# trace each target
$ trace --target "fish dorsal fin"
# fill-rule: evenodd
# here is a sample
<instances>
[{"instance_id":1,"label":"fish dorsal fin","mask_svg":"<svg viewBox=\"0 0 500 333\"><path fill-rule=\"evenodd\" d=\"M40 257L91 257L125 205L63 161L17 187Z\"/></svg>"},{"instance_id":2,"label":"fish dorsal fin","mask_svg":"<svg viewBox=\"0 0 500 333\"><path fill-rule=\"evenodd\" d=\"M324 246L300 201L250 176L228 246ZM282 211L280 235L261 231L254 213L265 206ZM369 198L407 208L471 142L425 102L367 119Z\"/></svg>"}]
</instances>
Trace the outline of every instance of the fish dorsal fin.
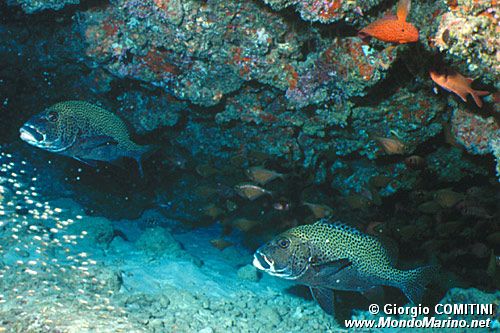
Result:
<instances>
[{"instance_id":1,"label":"fish dorsal fin","mask_svg":"<svg viewBox=\"0 0 500 333\"><path fill-rule=\"evenodd\" d=\"M408 14L410 10L411 6L411 0L400 0L397 7L397 13L396 13L398 20L405 22Z\"/></svg>"},{"instance_id":2,"label":"fish dorsal fin","mask_svg":"<svg viewBox=\"0 0 500 333\"><path fill-rule=\"evenodd\" d=\"M310 287L311 293L313 297L318 303L323 310L328 314L334 316L334 295L333 290L325 288L314 288Z\"/></svg>"}]
</instances>

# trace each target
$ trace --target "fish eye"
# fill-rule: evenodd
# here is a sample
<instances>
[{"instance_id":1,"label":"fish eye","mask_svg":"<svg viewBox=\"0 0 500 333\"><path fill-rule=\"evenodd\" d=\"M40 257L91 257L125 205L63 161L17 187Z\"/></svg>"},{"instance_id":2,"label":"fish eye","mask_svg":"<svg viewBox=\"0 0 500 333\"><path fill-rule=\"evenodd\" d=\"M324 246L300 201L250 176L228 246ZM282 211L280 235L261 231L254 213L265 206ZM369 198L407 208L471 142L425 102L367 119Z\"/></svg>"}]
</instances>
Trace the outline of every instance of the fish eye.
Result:
<instances>
[{"instance_id":1,"label":"fish eye","mask_svg":"<svg viewBox=\"0 0 500 333\"><path fill-rule=\"evenodd\" d=\"M284 238L278 241L278 246L284 249L288 248L290 244L290 241L288 239Z\"/></svg>"},{"instance_id":2,"label":"fish eye","mask_svg":"<svg viewBox=\"0 0 500 333\"><path fill-rule=\"evenodd\" d=\"M58 120L58 113L54 111L52 111L48 113L47 118L50 122L57 122Z\"/></svg>"}]
</instances>

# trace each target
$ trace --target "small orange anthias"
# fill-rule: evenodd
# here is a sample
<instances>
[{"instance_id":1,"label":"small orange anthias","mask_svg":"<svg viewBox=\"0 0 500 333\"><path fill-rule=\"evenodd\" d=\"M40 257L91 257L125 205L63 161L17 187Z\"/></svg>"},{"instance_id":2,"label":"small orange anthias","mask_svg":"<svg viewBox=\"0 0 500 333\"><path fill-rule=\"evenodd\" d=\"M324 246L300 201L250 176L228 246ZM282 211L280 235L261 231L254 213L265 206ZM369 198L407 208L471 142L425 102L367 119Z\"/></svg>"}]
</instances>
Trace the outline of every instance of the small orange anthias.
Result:
<instances>
[{"instance_id":1,"label":"small orange anthias","mask_svg":"<svg viewBox=\"0 0 500 333\"><path fill-rule=\"evenodd\" d=\"M429 73L432 80L441 87L447 91L452 92L456 94L465 102L467 101L467 95L471 94L474 100L478 107L482 107L483 103L480 96L484 96L490 93L487 91L474 90L471 86L471 84L474 80L471 78L467 78L457 72L453 70L447 69L445 73L440 73L434 70L430 70Z\"/></svg>"},{"instance_id":2,"label":"small orange anthias","mask_svg":"<svg viewBox=\"0 0 500 333\"><path fill-rule=\"evenodd\" d=\"M398 44L417 42L419 38L419 32L417 28L406 20L409 11L411 6L411 0L400 0L398 4L396 15L387 15L380 19L373 22L361 30L358 35L362 40L367 40L370 36L382 41Z\"/></svg>"}]
</instances>

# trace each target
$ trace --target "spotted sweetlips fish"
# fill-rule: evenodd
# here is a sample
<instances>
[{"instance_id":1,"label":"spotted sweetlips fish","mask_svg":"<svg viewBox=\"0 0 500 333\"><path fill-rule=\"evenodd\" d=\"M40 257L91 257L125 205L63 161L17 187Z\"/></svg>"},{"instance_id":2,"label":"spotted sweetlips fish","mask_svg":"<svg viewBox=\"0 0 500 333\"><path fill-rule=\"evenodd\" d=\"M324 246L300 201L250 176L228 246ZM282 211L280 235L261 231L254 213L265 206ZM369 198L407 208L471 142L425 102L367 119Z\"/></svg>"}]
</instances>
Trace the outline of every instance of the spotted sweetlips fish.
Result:
<instances>
[{"instance_id":1,"label":"spotted sweetlips fish","mask_svg":"<svg viewBox=\"0 0 500 333\"><path fill-rule=\"evenodd\" d=\"M35 115L20 128L20 135L21 139L33 146L55 153L71 157L90 165L95 165L95 161L112 162L123 157L135 158L139 166L139 170L142 176L141 158L146 153L152 151L153 146L145 146L137 144L131 140L130 134L124 121L116 115L98 106L82 101L66 101L54 105Z\"/></svg>"},{"instance_id":2,"label":"spotted sweetlips fish","mask_svg":"<svg viewBox=\"0 0 500 333\"><path fill-rule=\"evenodd\" d=\"M400 44L417 42L419 39L419 32L417 28L406 20L408 14L411 6L411 0L400 0L398 4L396 15L387 15L373 22L361 30L358 34L360 38L365 39L372 37L382 41L396 44Z\"/></svg>"},{"instance_id":3,"label":"spotted sweetlips fish","mask_svg":"<svg viewBox=\"0 0 500 333\"><path fill-rule=\"evenodd\" d=\"M323 310L332 315L334 314L334 305L333 290L342 290L363 292L377 286L391 286L401 289L411 302L418 304L422 297L425 287L437 270L435 266L428 266L407 270L402 270L394 267L395 259L390 248L374 236L365 234L354 228L338 222L332 224L323 219L311 225L304 225L293 228L281 234L258 249L254 255L253 266L274 276L290 280L309 286L312 294Z\"/></svg>"}]
</instances>

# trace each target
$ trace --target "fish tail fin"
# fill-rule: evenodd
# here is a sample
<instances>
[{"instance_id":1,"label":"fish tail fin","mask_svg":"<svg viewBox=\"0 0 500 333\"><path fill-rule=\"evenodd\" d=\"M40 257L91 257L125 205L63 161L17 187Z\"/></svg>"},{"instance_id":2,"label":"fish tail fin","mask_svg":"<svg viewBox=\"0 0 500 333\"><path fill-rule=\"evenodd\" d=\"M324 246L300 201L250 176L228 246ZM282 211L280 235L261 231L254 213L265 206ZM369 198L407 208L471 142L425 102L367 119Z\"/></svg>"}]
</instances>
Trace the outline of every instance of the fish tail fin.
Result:
<instances>
[{"instance_id":1,"label":"fish tail fin","mask_svg":"<svg viewBox=\"0 0 500 333\"><path fill-rule=\"evenodd\" d=\"M371 38L371 37L368 32L364 29L363 29L359 31L357 35L361 39L364 44L367 44Z\"/></svg>"},{"instance_id":2,"label":"fish tail fin","mask_svg":"<svg viewBox=\"0 0 500 333\"><path fill-rule=\"evenodd\" d=\"M474 100L477 105L477 106L481 108L483 104L482 100L481 100L480 96L484 96L489 94L491 92L487 91L473 90L472 89L471 94Z\"/></svg>"},{"instance_id":3,"label":"fish tail fin","mask_svg":"<svg viewBox=\"0 0 500 333\"><path fill-rule=\"evenodd\" d=\"M419 268L403 271L405 276L404 281L400 288L410 301L414 304L419 304L423 297L426 285L434 279L439 270L438 266L431 265L429 266L419 267Z\"/></svg>"},{"instance_id":4,"label":"fish tail fin","mask_svg":"<svg viewBox=\"0 0 500 333\"><path fill-rule=\"evenodd\" d=\"M133 157L136 161L138 166L138 170L141 178L144 178L143 161L145 159L152 155L153 153L157 151L160 147L159 145L156 145L152 144L154 145L149 145L139 146L137 150L135 152L133 156Z\"/></svg>"}]
</instances>

